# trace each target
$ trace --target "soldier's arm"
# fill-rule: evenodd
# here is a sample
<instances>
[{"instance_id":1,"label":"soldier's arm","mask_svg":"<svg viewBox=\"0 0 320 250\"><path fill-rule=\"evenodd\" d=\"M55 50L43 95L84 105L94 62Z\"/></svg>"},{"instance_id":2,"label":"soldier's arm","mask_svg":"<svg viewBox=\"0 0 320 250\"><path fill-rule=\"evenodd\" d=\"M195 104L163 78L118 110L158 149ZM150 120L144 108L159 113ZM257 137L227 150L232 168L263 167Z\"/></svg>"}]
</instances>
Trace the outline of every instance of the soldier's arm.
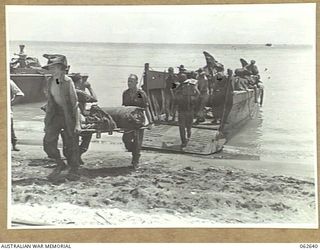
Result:
<instances>
[{"instance_id":1,"label":"soldier's arm","mask_svg":"<svg viewBox=\"0 0 320 250\"><path fill-rule=\"evenodd\" d=\"M91 96L91 97L95 99L95 102L99 101L98 100L96 95L92 87L91 88L91 84L89 82L85 82L84 86L85 84L85 86L88 90Z\"/></svg>"},{"instance_id":2,"label":"soldier's arm","mask_svg":"<svg viewBox=\"0 0 320 250\"><path fill-rule=\"evenodd\" d=\"M198 88L196 87L198 86L194 86L195 96L198 97L200 96L200 92Z\"/></svg>"},{"instance_id":3,"label":"soldier's arm","mask_svg":"<svg viewBox=\"0 0 320 250\"><path fill-rule=\"evenodd\" d=\"M149 105L148 99L146 93L142 90L140 91L143 102L144 108L147 108Z\"/></svg>"},{"instance_id":4,"label":"soldier's arm","mask_svg":"<svg viewBox=\"0 0 320 250\"><path fill-rule=\"evenodd\" d=\"M20 95L16 95L12 98L11 103L12 107L13 106L20 101L20 100L24 97Z\"/></svg>"},{"instance_id":5,"label":"soldier's arm","mask_svg":"<svg viewBox=\"0 0 320 250\"><path fill-rule=\"evenodd\" d=\"M207 79L205 81L205 89L209 89L209 83Z\"/></svg>"},{"instance_id":6,"label":"soldier's arm","mask_svg":"<svg viewBox=\"0 0 320 250\"><path fill-rule=\"evenodd\" d=\"M126 96L126 92L123 92L122 97L122 105L124 106L128 106L127 97Z\"/></svg>"},{"instance_id":7,"label":"soldier's arm","mask_svg":"<svg viewBox=\"0 0 320 250\"><path fill-rule=\"evenodd\" d=\"M53 106L53 102L54 102L53 98L51 94L50 81L50 79L49 78L48 88L47 103L45 108L45 112L44 125L45 123L44 131L46 131L46 129L50 123L51 121L52 115L54 110Z\"/></svg>"},{"instance_id":8,"label":"soldier's arm","mask_svg":"<svg viewBox=\"0 0 320 250\"><path fill-rule=\"evenodd\" d=\"M75 87L73 82L70 78L69 83L69 95L73 111L74 110L78 107L78 98L77 96Z\"/></svg>"},{"instance_id":9,"label":"soldier's arm","mask_svg":"<svg viewBox=\"0 0 320 250\"><path fill-rule=\"evenodd\" d=\"M10 89L12 94L11 105L15 105L24 95L24 94L20 89L14 82L15 81L10 80Z\"/></svg>"},{"instance_id":10,"label":"soldier's arm","mask_svg":"<svg viewBox=\"0 0 320 250\"><path fill-rule=\"evenodd\" d=\"M76 123L75 125L74 132L78 132L81 130L80 123L80 113L78 105L78 100L75 87L73 82L70 78L69 83L69 92L70 100L72 107L72 112L75 118Z\"/></svg>"}]
</instances>

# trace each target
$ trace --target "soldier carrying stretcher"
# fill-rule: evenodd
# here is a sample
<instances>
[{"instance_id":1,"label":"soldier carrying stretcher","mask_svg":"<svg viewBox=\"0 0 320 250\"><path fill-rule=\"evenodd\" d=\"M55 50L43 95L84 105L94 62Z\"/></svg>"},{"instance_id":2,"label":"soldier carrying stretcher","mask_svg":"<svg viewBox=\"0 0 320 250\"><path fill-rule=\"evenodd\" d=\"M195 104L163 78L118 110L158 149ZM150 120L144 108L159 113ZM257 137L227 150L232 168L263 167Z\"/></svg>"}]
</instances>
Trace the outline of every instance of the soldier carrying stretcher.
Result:
<instances>
[{"instance_id":1,"label":"soldier carrying stretcher","mask_svg":"<svg viewBox=\"0 0 320 250\"><path fill-rule=\"evenodd\" d=\"M92 88L90 83L86 80L87 76L82 76L78 73L73 76L73 77L76 90L78 99L79 108L82 116L85 117L88 115L88 111L86 109L86 105L88 102L92 103L98 101L95 93ZM88 149L92 138L93 132L87 131L81 131L80 134L81 142L79 145L79 164L83 166L84 163L81 157ZM67 158L67 153L65 140L66 140L64 136L66 132L62 131L61 136L62 136L63 144L63 153ZM87 88L90 94L89 96L85 91Z\"/></svg>"},{"instance_id":2,"label":"soldier carrying stretcher","mask_svg":"<svg viewBox=\"0 0 320 250\"><path fill-rule=\"evenodd\" d=\"M137 88L138 79L137 75L131 74L128 78L128 89L123 92L122 101L123 106L136 106L144 109L146 113L146 117L150 123L150 115L148 109L149 104L147 96L143 90ZM127 150L132 153L132 163L131 168L138 168L139 160L141 155L140 153L142 145L144 133L144 129L132 129L126 128L123 135L122 139L124 143Z\"/></svg>"},{"instance_id":3,"label":"soldier carrying stretcher","mask_svg":"<svg viewBox=\"0 0 320 250\"><path fill-rule=\"evenodd\" d=\"M48 64L42 68L50 70L49 71L53 74L48 81L48 98L45 119L45 135L43 141L44 150L50 158L55 159L57 166L48 178L56 178L62 170L67 169L67 166L61 158L60 152L57 146L59 135L63 129L65 132L65 143L67 154L67 163L70 168L67 178L71 180L75 180L79 179L78 171L79 165L79 140L78 133L81 131L79 117L78 100L74 84L71 78L66 75L67 61L65 56L61 55L46 55L48 59Z\"/></svg>"}]
</instances>

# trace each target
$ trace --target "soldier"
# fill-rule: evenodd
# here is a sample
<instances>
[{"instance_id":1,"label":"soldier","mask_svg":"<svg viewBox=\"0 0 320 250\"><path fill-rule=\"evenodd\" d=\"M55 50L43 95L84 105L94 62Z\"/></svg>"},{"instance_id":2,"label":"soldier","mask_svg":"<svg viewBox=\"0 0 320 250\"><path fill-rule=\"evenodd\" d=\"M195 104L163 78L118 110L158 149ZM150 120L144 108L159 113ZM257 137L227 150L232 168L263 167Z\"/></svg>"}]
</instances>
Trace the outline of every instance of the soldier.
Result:
<instances>
[{"instance_id":1,"label":"soldier","mask_svg":"<svg viewBox=\"0 0 320 250\"><path fill-rule=\"evenodd\" d=\"M12 106L19 101L19 99L23 97L25 95L15 83L13 80L10 80L10 92L11 106ZM11 109L10 115L11 117L11 136L12 150L15 151L19 151L21 150L16 147L17 142L17 138L15 135L13 123L13 116L12 107Z\"/></svg>"},{"instance_id":2,"label":"soldier","mask_svg":"<svg viewBox=\"0 0 320 250\"><path fill-rule=\"evenodd\" d=\"M177 75L179 83L180 82L182 81L183 77L182 75L187 75L187 71L185 67L183 66L185 65L181 65L178 67L179 71Z\"/></svg>"},{"instance_id":3,"label":"soldier","mask_svg":"<svg viewBox=\"0 0 320 250\"><path fill-rule=\"evenodd\" d=\"M179 65L181 66L177 67L179 70L179 74L183 74L187 71L184 66L185 65Z\"/></svg>"},{"instance_id":4,"label":"soldier","mask_svg":"<svg viewBox=\"0 0 320 250\"><path fill-rule=\"evenodd\" d=\"M174 102L173 104L174 98L174 89L176 88L178 80L177 76L174 74L174 70L171 66L168 70L169 75L168 76L166 79L166 84L164 92L165 96L165 116L166 114L165 120L168 121L170 113L174 118L173 112L174 110Z\"/></svg>"},{"instance_id":5,"label":"soldier","mask_svg":"<svg viewBox=\"0 0 320 250\"><path fill-rule=\"evenodd\" d=\"M61 55L45 55L48 60L48 64L42 68L49 70L52 74L52 76L48 81L48 98L45 119L45 135L43 141L44 150L50 158L56 159L57 166L54 170L48 177L50 179L57 177L61 171L67 168L64 162L61 158L60 152L57 147L59 135L63 129L64 130L65 136L65 143L67 154L67 162L70 168L67 177L70 180L75 180L79 179L79 175L77 174L79 166L79 140L78 133L80 132L80 128L78 102L76 91L72 79L65 75L67 66L67 61L65 56Z\"/></svg>"},{"instance_id":6,"label":"soldier","mask_svg":"<svg viewBox=\"0 0 320 250\"><path fill-rule=\"evenodd\" d=\"M137 88L138 78L135 74L131 74L128 78L128 89L123 92L122 100L123 106L136 106L144 109L148 120L151 121L149 113L147 109L149 105L147 97L143 90ZM144 130L142 129L132 129L134 130L125 129L122 139L124 143L127 150L132 153L132 163L131 168L137 168L139 163L140 156L141 156L140 152L143 140Z\"/></svg>"},{"instance_id":7,"label":"soldier","mask_svg":"<svg viewBox=\"0 0 320 250\"><path fill-rule=\"evenodd\" d=\"M78 103L80 111L83 116L87 115L86 109L86 105L88 101L89 100L85 100L85 98L81 98L81 94L87 89L88 89L91 98L90 98L89 102L97 102L97 98L95 93L92 88L90 83L86 80L87 76L80 76L82 75L78 73L74 75L73 80L74 78L74 83L78 97ZM84 163L81 157L88 149L92 138L92 132L84 131L83 130L80 134L81 142L79 146L79 164L83 166ZM63 152L66 157L67 157L67 152L65 143L63 143ZM63 141L64 142L65 142L65 134L64 130L61 134Z\"/></svg>"},{"instance_id":8,"label":"soldier","mask_svg":"<svg viewBox=\"0 0 320 250\"><path fill-rule=\"evenodd\" d=\"M259 71L256 65L255 66L256 61L255 60L251 60L250 62L251 63L247 65L243 68L247 70L250 75L258 75L259 73Z\"/></svg>"},{"instance_id":9,"label":"soldier","mask_svg":"<svg viewBox=\"0 0 320 250\"><path fill-rule=\"evenodd\" d=\"M225 76L223 72L218 72L215 76L213 80L214 80L214 88L211 97L211 102L214 118L212 122L214 124L220 124L222 118L226 95L227 93L227 88L228 80L226 74Z\"/></svg>"},{"instance_id":10,"label":"soldier","mask_svg":"<svg viewBox=\"0 0 320 250\"><path fill-rule=\"evenodd\" d=\"M198 74L199 74L197 78L197 87L200 93L199 102L199 106L198 108L196 124L200 123L205 121L205 112L204 110L207 104L209 99L209 95L208 80L206 76L206 73L200 68L199 67Z\"/></svg>"},{"instance_id":11,"label":"soldier","mask_svg":"<svg viewBox=\"0 0 320 250\"><path fill-rule=\"evenodd\" d=\"M187 75L183 74L181 76L181 83L178 87L176 91L176 98L178 109L178 115L179 129L181 141L181 148L185 148L191 136L191 129L193 121L194 115L194 108L198 100L200 94L196 86L196 81L192 79L187 79Z\"/></svg>"}]
</instances>

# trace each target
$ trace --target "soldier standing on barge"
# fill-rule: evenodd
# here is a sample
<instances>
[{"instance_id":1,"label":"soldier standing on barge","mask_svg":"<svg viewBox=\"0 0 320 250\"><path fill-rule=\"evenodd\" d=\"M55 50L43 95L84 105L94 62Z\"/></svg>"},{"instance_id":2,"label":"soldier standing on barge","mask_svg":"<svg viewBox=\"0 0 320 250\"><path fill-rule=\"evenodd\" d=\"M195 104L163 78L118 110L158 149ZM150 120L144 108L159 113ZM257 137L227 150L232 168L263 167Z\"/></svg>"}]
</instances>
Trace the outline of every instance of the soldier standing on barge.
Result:
<instances>
[{"instance_id":1,"label":"soldier standing on barge","mask_svg":"<svg viewBox=\"0 0 320 250\"><path fill-rule=\"evenodd\" d=\"M174 69L171 67L169 67L168 70L168 76L166 79L166 84L164 92L165 94L165 116L166 114L165 120L168 121L169 119L169 115L172 115L173 121L175 117L175 115L174 98L174 91L177 86L178 78L174 73Z\"/></svg>"},{"instance_id":2,"label":"soldier standing on barge","mask_svg":"<svg viewBox=\"0 0 320 250\"><path fill-rule=\"evenodd\" d=\"M199 101L198 106L199 104L197 115L197 119L195 123L198 124L205 121L205 108L208 102L209 98L209 93L208 80L206 76L206 73L201 69L203 68L199 68L198 73L199 74L197 78L197 87L200 93Z\"/></svg>"},{"instance_id":3,"label":"soldier standing on barge","mask_svg":"<svg viewBox=\"0 0 320 250\"><path fill-rule=\"evenodd\" d=\"M243 68L247 70L250 75L258 75L259 73L258 67L257 67L255 63L257 62L255 60L251 60L250 62L251 63L247 65Z\"/></svg>"},{"instance_id":4,"label":"soldier standing on barge","mask_svg":"<svg viewBox=\"0 0 320 250\"><path fill-rule=\"evenodd\" d=\"M200 94L196 86L196 81L192 79L187 79L187 76L184 74L182 74L180 79L182 83L177 87L176 94L176 98L178 109L178 119L180 136L182 144L181 143L181 148L185 148L191 136L191 130L193 122L195 106L198 100Z\"/></svg>"}]
</instances>

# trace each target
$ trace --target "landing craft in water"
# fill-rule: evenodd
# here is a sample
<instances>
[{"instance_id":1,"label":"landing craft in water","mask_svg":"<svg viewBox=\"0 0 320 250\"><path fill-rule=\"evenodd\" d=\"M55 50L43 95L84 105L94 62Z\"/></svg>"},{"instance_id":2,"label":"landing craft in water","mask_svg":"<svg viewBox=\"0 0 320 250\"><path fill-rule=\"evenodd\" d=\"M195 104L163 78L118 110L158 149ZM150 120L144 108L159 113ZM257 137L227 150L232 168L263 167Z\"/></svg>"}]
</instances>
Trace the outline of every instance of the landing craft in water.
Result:
<instances>
[{"instance_id":1,"label":"landing craft in water","mask_svg":"<svg viewBox=\"0 0 320 250\"><path fill-rule=\"evenodd\" d=\"M191 137L186 147L182 149L177 121L169 122L165 120L165 96L164 91L166 84L167 72L151 70L149 64L145 63L144 80L143 88L146 92L149 98L150 104L150 111L153 117L155 125L151 130L146 130L142 148L173 152L199 154L206 155L218 152L222 149L227 140L242 126L249 120L253 118L262 104L263 100L263 87L260 83L260 78L251 80L233 73L232 70L228 70L226 92L222 101L219 105L223 107L223 112L220 123L212 122L212 115L210 115L215 108L215 96L210 96L206 109L207 113L205 121L198 124L193 125ZM217 73L224 70L224 66L220 63L211 55L207 52L203 52L206 60L206 64L203 68L208 78L209 84ZM242 65L249 65L244 59L240 59ZM188 74L195 71L184 72Z\"/></svg>"},{"instance_id":2,"label":"landing craft in water","mask_svg":"<svg viewBox=\"0 0 320 250\"><path fill-rule=\"evenodd\" d=\"M10 62L10 79L14 81L24 94L24 98L21 98L20 103L28 103L41 102L46 100L47 86L47 80L51 75L49 71L42 68L40 63L37 58L26 55L24 51L25 46L20 44L20 52L15 54L16 57L12 58ZM67 69L67 75L73 79L76 74L69 74L70 65ZM80 75L86 79L87 79L89 75L83 74Z\"/></svg>"}]
</instances>

